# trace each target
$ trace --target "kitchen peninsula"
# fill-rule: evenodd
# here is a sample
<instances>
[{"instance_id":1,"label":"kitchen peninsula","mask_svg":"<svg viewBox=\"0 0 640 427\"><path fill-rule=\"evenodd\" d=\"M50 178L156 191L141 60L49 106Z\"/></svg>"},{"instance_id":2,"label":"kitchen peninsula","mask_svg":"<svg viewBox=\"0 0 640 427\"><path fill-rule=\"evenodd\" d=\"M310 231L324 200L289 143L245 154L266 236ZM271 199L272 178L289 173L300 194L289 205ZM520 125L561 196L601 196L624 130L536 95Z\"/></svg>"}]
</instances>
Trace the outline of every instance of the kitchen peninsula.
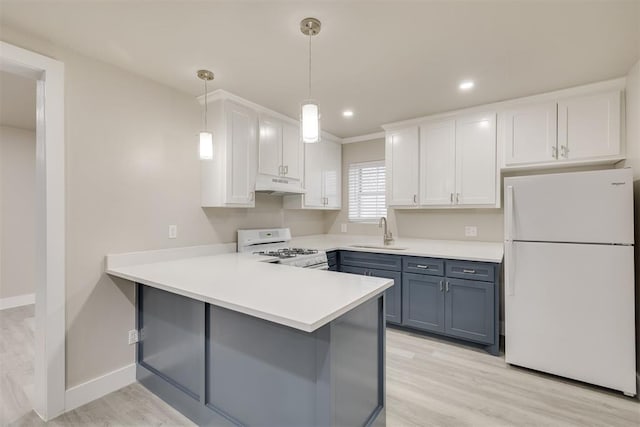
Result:
<instances>
[{"instance_id":1,"label":"kitchen peninsula","mask_svg":"<svg viewBox=\"0 0 640 427\"><path fill-rule=\"evenodd\" d=\"M269 263L270 258L238 253L226 253L158 261L140 260L126 263L107 257L107 274L135 282L137 289L137 328L140 334L137 356L137 380L199 425L275 425L280 426L385 425L385 388L384 339L385 322L384 291L393 285L394 280L291 267Z\"/></svg>"}]
</instances>

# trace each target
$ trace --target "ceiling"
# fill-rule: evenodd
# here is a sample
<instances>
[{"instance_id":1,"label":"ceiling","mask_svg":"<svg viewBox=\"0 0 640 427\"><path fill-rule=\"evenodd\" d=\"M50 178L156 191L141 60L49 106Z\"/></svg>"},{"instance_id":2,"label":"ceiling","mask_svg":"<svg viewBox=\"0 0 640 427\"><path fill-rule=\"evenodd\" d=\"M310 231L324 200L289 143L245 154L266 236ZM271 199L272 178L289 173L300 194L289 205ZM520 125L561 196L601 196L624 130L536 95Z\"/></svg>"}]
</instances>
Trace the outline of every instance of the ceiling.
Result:
<instances>
[{"instance_id":1,"label":"ceiling","mask_svg":"<svg viewBox=\"0 0 640 427\"><path fill-rule=\"evenodd\" d=\"M6 72L7 71L0 71L0 126L9 126L17 128L36 131L36 85L35 80L30 79Z\"/></svg>"},{"instance_id":2,"label":"ceiling","mask_svg":"<svg viewBox=\"0 0 640 427\"><path fill-rule=\"evenodd\" d=\"M252 1L147 2L143 1L1 1L0 23L44 38L194 95L202 94L202 84L194 75L198 68L210 68L217 76L210 89L221 88L295 118L302 99L306 98L308 41L299 31L299 20L310 15L322 20L322 31L313 40L313 96L320 103L323 129L343 138L380 131L383 123L548 91L625 75L640 56L640 0L591 2L571 0L543 1L375 1ZM464 94L456 88L461 79L474 79L476 88ZM346 120L340 113L347 108L353 109L355 116Z\"/></svg>"}]
</instances>

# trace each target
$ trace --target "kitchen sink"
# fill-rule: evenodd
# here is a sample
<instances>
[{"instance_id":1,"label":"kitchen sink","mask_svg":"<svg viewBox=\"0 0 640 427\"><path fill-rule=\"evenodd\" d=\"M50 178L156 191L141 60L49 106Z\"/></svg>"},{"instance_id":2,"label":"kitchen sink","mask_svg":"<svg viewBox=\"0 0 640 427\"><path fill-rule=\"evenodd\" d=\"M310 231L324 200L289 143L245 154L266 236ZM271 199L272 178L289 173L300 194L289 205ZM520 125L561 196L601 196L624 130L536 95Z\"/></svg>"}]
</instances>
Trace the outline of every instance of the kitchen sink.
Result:
<instances>
[{"instance_id":1,"label":"kitchen sink","mask_svg":"<svg viewBox=\"0 0 640 427\"><path fill-rule=\"evenodd\" d=\"M373 245L357 244L355 245L350 245L350 247L357 248L379 249L386 250L395 250L399 251L409 249L405 247L390 246L380 245Z\"/></svg>"}]
</instances>

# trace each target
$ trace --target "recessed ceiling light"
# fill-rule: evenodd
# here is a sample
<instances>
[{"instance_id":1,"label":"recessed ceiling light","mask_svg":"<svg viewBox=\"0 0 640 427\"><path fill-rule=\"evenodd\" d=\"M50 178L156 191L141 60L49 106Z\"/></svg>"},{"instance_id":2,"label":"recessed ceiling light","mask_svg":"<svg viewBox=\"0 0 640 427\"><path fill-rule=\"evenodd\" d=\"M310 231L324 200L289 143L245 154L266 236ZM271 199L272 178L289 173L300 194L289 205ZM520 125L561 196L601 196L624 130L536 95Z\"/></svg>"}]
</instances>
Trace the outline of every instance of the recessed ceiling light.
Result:
<instances>
[{"instance_id":1,"label":"recessed ceiling light","mask_svg":"<svg viewBox=\"0 0 640 427\"><path fill-rule=\"evenodd\" d=\"M464 80L466 81L462 81L459 85L459 89L464 91L472 89L474 86L475 85L473 81L469 80Z\"/></svg>"},{"instance_id":2,"label":"recessed ceiling light","mask_svg":"<svg viewBox=\"0 0 640 427\"><path fill-rule=\"evenodd\" d=\"M344 116L342 117L353 117L354 114L352 110L347 110L343 111L342 115Z\"/></svg>"}]
</instances>

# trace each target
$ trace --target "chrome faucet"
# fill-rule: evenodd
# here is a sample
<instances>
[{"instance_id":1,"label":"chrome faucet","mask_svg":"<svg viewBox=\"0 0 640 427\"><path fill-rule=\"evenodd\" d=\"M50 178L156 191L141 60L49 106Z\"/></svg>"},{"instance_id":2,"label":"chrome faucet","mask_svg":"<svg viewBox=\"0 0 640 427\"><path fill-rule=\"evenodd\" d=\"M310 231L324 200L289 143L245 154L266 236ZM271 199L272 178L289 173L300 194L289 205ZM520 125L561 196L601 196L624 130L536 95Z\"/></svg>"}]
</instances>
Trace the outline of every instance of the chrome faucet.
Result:
<instances>
[{"instance_id":1,"label":"chrome faucet","mask_svg":"<svg viewBox=\"0 0 640 427\"><path fill-rule=\"evenodd\" d=\"M390 245L393 241L394 240L391 232L389 230L388 232L387 220L385 217L381 217L379 221L379 228L383 228L384 233L383 236L384 245Z\"/></svg>"}]
</instances>

